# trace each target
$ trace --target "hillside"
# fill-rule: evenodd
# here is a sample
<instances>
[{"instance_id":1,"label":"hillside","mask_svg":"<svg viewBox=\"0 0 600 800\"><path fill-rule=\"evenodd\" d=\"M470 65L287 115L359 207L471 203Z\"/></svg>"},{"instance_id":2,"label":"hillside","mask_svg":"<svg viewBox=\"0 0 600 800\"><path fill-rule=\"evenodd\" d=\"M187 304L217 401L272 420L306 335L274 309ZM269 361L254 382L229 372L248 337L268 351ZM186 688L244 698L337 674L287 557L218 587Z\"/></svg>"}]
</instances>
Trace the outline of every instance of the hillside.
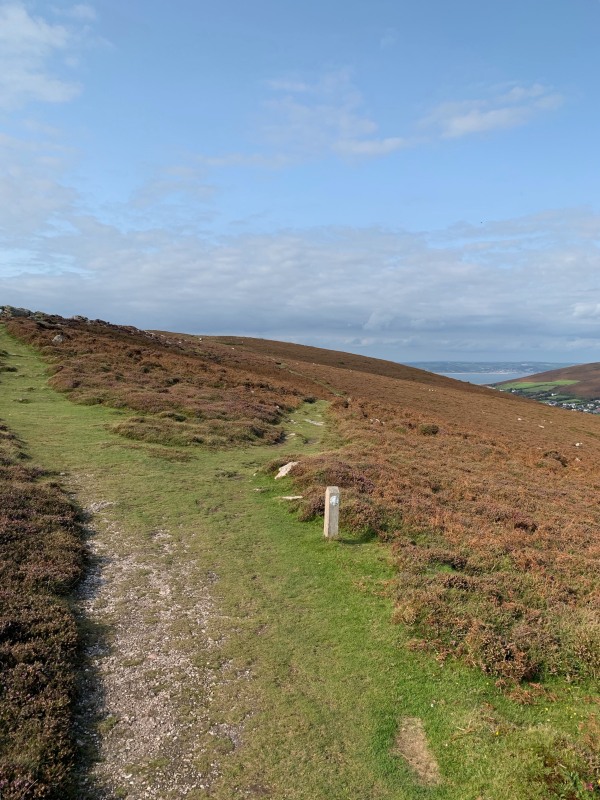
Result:
<instances>
[{"instance_id":1,"label":"hillside","mask_svg":"<svg viewBox=\"0 0 600 800\"><path fill-rule=\"evenodd\" d=\"M7 319L8 331L35 345L52 363L51 385L79 402L130 408L140 413L114 425L115 432L129 439L175 446L231 446L241 442L278 442L282 415L310 398L328 399L343 445L301 464L294 472L305 494L299 512L304 520L322 511L321 485L338 484L345 490L342 523L393 541L403 590L398 597L398 616L414 625L441 652L456 647L466 658L505 679L532 679L555 672L598 674L598 626L589 619L598 612L598 587L592 567L599 545L600 511L588 501L600 484L600 420L586 415L573 418L561 411L393 363L284 343L229 337L199 337L139 331L96 321L29 316Z\"/></svg>"},{"instance_id":2,"label":"hillside","mask_svg":"<svg viewBox=\"0 0 600 800\"><path fill-rule=\"evenodd\" d=\"M336 368L400 380L412 381L430 385L456 386L457 382L443 376L394 362L362 356L341 351L333 351L299 344L247 337L223 336L202 336L202 341L243 349L247 353L255 353L269 358L277 366L285 368L286 360L307 363L314 366ZM162 330L154 332L164 336L172 336L176 335L189 342L197 342L199 337L182 334L168 334ZM466 391L474 387L465 384Z\"/></svg>"},{"instance_id":3,"label":"hillside","mask_svg":"<svg viewBox=\"0 0 600 800\"><path fill-rule=\"evenodd\" d=\"M513 391L532 398L546 402L561 402L568 403L573 400L600 401L600 362L581 364L531 375L516 380L500 382L494 385L500 389Z\"/></svg>"},{"instance_id":4,"label":"hillside","mask_svg":"<svg viewBox=\"0 0 600 800\"><path fill-rule=\"evenodd\" d=\"M600 420L389 362L287 343L235 337L198 337L117 326L102 321L7 312L2 320L11 337L34 346L49 366L51 387L85 409L102 411L102 440L99 444L97 474L103 474L112 452L165 464L184 480L187 466L196 470L199 454L234 482L243 476L239 451L253 470L252 448L270 461L268 475L284 462L298 461L291 474L289 509L303 522L319 520L323 512L323 487L331 483L342 487L341 525L345 542L366 547L373 541L381 541L394 571L385 581L385 596L394 603L394 622L409 633L415 658L431 653L440 665L458 660L481 673L515 702L550 702L580 686L583 693L600 674L600 597L596 563L599 555ZM573 755L573 774L590 776L596 768L588 726L579 738L573 730L560 746ZM544 790L519 797L586 796L567 793L549 751L560 741L552 734L542 748ZM19 419L27 420L27 398L17 397ZM223 499L206 507L208 516L221 512ZM272 484L261 466L260 493ZM249 595L244 600L250 609L258 601ZM309 409L318 407L325 416L317 418ZM132 480L143 467L136 462ZM244 523L234 517L242 534Z\"/></svg>"}]
</instances>

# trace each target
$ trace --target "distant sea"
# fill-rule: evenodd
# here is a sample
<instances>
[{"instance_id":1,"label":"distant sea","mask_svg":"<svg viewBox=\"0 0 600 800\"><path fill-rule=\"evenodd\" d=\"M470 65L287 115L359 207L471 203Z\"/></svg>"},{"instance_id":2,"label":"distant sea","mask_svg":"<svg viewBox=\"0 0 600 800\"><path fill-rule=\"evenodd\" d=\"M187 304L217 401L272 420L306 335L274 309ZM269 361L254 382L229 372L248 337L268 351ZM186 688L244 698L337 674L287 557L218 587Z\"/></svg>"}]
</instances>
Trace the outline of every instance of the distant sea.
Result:
<instances>
[{"instance_id":1,"label":"distant sea","mask_svg":"<svg viewBox=\"0 0 600 800\"><path fill-rule=\"evenodd\" d=\"M450 361L422 361L420 362L409 362L407 366L412 366L455 379L475 384L486 385L503 381L514 380L533 374L553 370L573 365L567 362L470 362Z\"/></svg>"}]
</instances>

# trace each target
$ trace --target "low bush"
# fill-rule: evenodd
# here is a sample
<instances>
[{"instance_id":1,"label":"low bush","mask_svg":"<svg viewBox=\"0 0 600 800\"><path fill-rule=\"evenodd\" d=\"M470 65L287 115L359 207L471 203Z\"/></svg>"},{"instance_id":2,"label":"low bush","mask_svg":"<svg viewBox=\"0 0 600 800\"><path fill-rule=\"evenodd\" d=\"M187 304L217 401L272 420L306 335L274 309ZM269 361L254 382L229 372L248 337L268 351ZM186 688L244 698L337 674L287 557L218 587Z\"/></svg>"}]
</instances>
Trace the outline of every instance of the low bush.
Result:
<instances>
[{"instance_id":1,"label":"low bush","mask_svg":"<svg viewBox=\"0 0 600 800\"><path fill-rule=\"evenodd\" d=\"M0 425L0 797L4 800L60 799L67 796L73 757L73 746L71 730L78 643L77 628L67 597L82 573L83 557L81 522L77 511L57 484L43 481L46 477L42 471L28 465L16 438L4 425Z\"/></svg>"}]
</instances>

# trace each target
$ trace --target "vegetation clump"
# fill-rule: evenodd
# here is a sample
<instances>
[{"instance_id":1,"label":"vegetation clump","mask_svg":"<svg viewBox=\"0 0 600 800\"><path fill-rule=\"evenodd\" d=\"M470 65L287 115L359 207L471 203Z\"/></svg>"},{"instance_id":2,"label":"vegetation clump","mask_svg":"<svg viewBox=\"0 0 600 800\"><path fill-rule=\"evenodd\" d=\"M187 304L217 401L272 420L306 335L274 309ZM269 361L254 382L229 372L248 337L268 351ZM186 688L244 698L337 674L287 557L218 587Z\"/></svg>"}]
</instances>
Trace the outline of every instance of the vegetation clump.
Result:
<instances>
[{"instance_id":1,"label":"vegetation clump","mask_svg":"<svg viewBox=\"0 0 600 800\"><path fill-rule=\"evenodd\" d=\"M44 472L27 464L19 443L4 424L0 424L0 796L5 800L65 797L73 758L71 730L78 637L76 625L67 598L81 574L83 560L81 523L76 510L59 486L45 480Z\"/></svg>"},{"instance_id":2,"label":"vegetation clump","mask_svg":"<svg viewBox=\"0 0 600 800\"><path fill-rule=\"evenodd\" d=\"M418 432L422 435L426 436L430 436L438 434L439 430L439 426L435 424L431 423L424 423L419 425Z\"/></svg>"}]
</instances>

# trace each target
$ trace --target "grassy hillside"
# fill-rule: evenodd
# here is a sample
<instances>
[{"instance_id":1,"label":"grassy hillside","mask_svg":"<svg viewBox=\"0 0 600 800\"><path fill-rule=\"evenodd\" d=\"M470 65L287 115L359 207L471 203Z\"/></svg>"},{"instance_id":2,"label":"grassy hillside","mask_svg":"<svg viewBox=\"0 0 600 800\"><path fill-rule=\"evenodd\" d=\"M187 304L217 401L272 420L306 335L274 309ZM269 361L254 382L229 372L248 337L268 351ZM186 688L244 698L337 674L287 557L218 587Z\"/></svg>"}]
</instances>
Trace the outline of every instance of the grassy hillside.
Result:
<instances>
[{"instance_id":1,"label":"grassy hillside","mask_svg":"<svg viewBox=\"0 0 600 800\"><path fill-rule=\"evenodd\" d=\"M421 383L429 385L456 386L456 381L424 370L389 361L362 356L340 351L334 351L298 344L246 337L221 337L203 336L202 341L207 344L213 343L236 348L242 348L247 355L253 353L264 356L284 369L286 360L365 373L378 376ZM191 344L198 341L198 337L182 334L175 334ZM478 387L467 385L464 389L477 391ZM156 333L171 337L175 335L157 331Z\"/></svg>"},{"instance_id":2,"label":"grassy hillside","mask_svg":"<svg viewBox=\"0 0 600 800\"><path fill-rule=\"evenodd\" d=\"M397 615L432 643L439 654L460 651L469 661L505 680L536 679L555 674L599 676L598 588L594 565L598 552L597 528L600 517L589 497L598 489L599 419L569 416L558 409L544 408L477 387L386 362L290 344L231 338L208 339L208 344L234 348L238 359L262 354L282 373L300 374L330 388L335 398L331 406L346 444L299 466L294 472L305 494L299 513L304 520L322 512L321 485L338 482L347 492L341 518L346 526L393 542L399 571Z\"/></svg>"},{"instance_id":3,"label":"grassy hillside","mask_svg":"<svg viewBox=\"0 0 600 800\"><path fill-rule=\"evenodd\" d=\"M508 381L495 384L501 388L514 388L519 389L536 388L538 392L547 389L558 393L562 396L591 399L600 399L600 362L572 366L527 376L517 381Z\"/></svg>"},{"instance_id":4,"label":"grassy hillside","mask_svg":"<svg viewBox=\"0 0 600 800\"><path fill-rule=\"evenodd\" d=\"M441 680L441 696L457 705L457 711L427 723L428 732L442 761L442 772L455 778L471 763L475 769L463 787L400 791L388 758L399 694L388 677L394 660L374 668L376 695L396 697L380 729L380 784L376 794L365 773L339 797L370 796L411 797L435 790L437 797L592 797L596 764L597 724L588 700L599 671L597 558L599 513L591 499L600 486L600 419L566 412L394 364L300 346L259 340L150 333L82 320L42 316L6 320L10 333L34 345L51 366L52 386L91 410L116 409L104 418L105 461L119 440L128 458L140 458L130 475L142 477L143 458L163 465L186 482L199 470L199 458L228 465L241 445L253 449L274 468L283 461L299 460L291 479L301 499L287 503L313 532L322 512L322 486L333 483L342 487L342 553L366 554L378 539L392 558L384 592L394 603L404 670L437 668L426 680L414 715L426 719L427 696ZM459 695L482 697L472 676L479 669L494 713L460 707ZM295 674L300 674L333 635L314 631L321 644L293 658ZM330 797L336 771L308 795L299 787L293 797ZM326 439L311 412L315 400L328 402ZM267 592L274 600L289 564L274 566ZM284 548L280 516L269 549L271 559ZM370 604L369 592L349 605L353 611L342 627ZM514 785L509 780L509 752L519 752ZM329 550L319 551L309 567L316 576ZM341 708L345 702L338 686L330 709ZM332 585L331 603L349 591ZM308 577L299 573L292 590L298 593ZM358 754L338 756L348 770ZM308 608L316 601L297 596L298 608ZM308 558L306 550L291 569L295 574ZM15 406L25 426L28 404ZM272 479L263 474L257 488L269 489ZM457 656L473 670L457 673ZM294 414L296 429L281 423ZM314 665L322 680L328 668ZM286 778L272 773L273 786ZM493 756L495 736L503 744ZM296 755L286 754L289 771ZM232 475L245 475L239 463ZM262 574L255 560L253 576ZM357 648L353 661L365 657Z\"/></svg>"},{"instance_id":5,"label":"grassy hillside","mask_svg":"<svg viewBox=\"0 0 600 800\"><path fill-rule=\"evenodd\" d=\"M598 625L598 587L594 566L598 551L599 509L587 500L600 486L600 419L577 417L444 378L397 365L295 345L254 340L201 338L145 333L92 321L27 318L10 319L7 329L39 348L53 364L51 385L81 402L132 408L142 413L115 425L116 433L132 439L183 446L221 446L243 441L278 441L280 415L307 398L329 398L343 445L304 462L294 471L305 495L298 511L304 520L322 512L322 485L338 483L345 492L341 519L346 528L392 541L399 573L397 614L440 653L459 652L469 661L505 680L535 680L555 674L598 676L600 672L600 629Z\"/></svg>"}]
</instances>

